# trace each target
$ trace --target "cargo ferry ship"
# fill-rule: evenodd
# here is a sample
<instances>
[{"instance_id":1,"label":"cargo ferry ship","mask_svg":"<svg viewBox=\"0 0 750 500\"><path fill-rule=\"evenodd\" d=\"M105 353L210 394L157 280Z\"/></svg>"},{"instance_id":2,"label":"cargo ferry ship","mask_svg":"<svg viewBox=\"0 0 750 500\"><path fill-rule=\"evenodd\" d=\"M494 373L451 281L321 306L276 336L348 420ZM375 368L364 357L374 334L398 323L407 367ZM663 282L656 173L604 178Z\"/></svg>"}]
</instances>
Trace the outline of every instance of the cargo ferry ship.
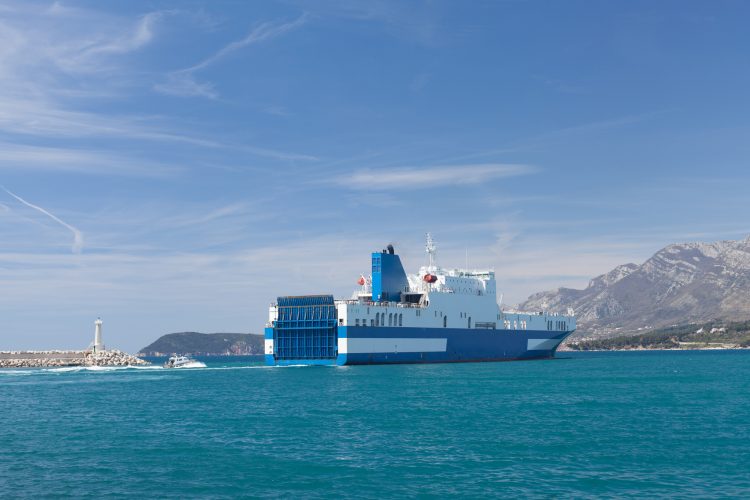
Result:
<instances>
[{"instance_id":1,"label":"cargo ferry ship","mask_svg":"<svg viewBox=\"0 0 750 500\"><path fill-rule=\"evenodd\" d=\"M493 270L446 269L436 265L436 246L428 233L426 247L429 263L414 274L407 274L392 245L371 255L371 275L358 278L359 289L348 300L335 300L332 295L318 295L278 297L277 302L270 306L268 322L265 329L265 357L267 365L342 365L408 363L473 362L552 358L561 342L576 329L576 321L572 309L565 313L503 311L497 301L495 274Z\"/></svg>"}]
</instances>

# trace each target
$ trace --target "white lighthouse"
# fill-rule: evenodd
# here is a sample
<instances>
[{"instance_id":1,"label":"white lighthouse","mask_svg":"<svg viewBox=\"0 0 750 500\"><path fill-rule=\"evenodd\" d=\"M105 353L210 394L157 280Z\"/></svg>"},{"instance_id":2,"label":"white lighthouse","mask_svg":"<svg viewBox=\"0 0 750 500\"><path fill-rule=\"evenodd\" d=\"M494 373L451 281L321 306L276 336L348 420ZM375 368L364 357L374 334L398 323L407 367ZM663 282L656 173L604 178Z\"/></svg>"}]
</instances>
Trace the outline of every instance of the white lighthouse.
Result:
<instances>
[{"instance_id":1,"label":"white lighthouse","mask_svg":"<svg viewBox=\"0 0 750 500\"><path fill-rule=\"evenodd\" d=\"M97 353L105 350L105 347L103 343L102 336L102 321L99 317L95 322L95 331L94 348L94 352Z\"/></svg>"}]
</instances>

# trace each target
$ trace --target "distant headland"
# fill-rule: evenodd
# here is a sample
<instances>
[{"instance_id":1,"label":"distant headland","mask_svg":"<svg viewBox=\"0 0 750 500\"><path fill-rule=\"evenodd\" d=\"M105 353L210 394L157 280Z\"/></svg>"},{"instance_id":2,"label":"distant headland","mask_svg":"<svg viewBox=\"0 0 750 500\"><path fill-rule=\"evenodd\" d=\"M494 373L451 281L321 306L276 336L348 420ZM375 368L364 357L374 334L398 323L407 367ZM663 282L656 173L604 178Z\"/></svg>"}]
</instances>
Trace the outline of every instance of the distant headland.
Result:
<instances>
[{"instance_id":1,"label":"distant headland","mask_svg":"<svg viewBox=\"0 0 750 500\"><path fill-rule=\"evenodd\" d=\"M210 356L215 355L263 355L263 335L248 333L211 333L189 332L179 332L164 335L151 344L143 348L138 352L138 356L161 356L170 355L175 353Z\"/></svg>"}]
</instances>

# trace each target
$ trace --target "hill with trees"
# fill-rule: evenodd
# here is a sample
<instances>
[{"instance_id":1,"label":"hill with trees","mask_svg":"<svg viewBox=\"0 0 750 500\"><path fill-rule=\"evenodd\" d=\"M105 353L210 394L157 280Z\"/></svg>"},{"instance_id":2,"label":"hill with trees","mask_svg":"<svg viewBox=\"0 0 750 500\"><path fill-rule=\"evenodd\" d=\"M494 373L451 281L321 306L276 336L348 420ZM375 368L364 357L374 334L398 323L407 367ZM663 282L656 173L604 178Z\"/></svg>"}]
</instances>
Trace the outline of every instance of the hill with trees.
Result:
<instances>
[{"instance_id":1,"label":"hill with trees","mask_svg":"<svg viewBox=\"0 0 750 500\"><path fill-rule=\"evenodd\" d=\"M146 356L153 356L170 355L174 353L200 355L259 355L264 353L263 345L264 341L263 334L224 333L178 332L164 335L148 346L140 350L139 355Z\"/></svg>"}]
</instances>

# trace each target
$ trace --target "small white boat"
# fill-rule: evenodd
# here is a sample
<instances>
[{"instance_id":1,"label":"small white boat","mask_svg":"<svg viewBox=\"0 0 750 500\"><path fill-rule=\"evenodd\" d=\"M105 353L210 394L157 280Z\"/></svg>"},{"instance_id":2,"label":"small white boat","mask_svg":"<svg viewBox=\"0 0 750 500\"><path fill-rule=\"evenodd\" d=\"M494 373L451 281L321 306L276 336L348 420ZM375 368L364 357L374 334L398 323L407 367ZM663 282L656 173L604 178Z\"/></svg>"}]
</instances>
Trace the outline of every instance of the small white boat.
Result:
<instances>
[{"instance_id":1,"label":"small white boat","mask_svg":"<svg viewBox=\"0 0 750 500\"><path fill-rule=\"evenodd\" d=\"M166 368L206 368L206 364L202 362L193 359L187 356L173 355L175 356L171 356L164 366Z\"/></svg>"}]
</instances>

